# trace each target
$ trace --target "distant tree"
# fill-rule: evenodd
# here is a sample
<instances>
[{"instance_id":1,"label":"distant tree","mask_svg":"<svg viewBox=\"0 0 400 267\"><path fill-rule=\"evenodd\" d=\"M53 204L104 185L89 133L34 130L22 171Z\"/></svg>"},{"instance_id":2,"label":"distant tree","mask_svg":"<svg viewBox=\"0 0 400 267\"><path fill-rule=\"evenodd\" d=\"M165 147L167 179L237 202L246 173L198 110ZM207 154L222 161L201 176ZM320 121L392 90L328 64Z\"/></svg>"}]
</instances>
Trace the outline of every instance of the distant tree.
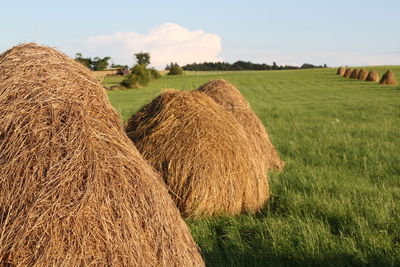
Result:
<instances>
[{"instance_id":1,"label":"distant tree","mask_svg":"<svg viewBox=\"0 0 400 267\"><path fill-rule=\"evenodd\" d=\"M134 54L134 55L136 58L136 60L137 64L146 66L150 64L150 53L141 52L139 53Z\"/></svg>"},{"instance_id":2,"label":"distant tree","mask_svg":"<svg viewBox=\"0 0 400 267\"><path fill-rule=\"evenodd\" d=\"M327 64L324 64L323 67L326 68L327 68Z\"/></svg>"},{"instance_id":3,"label":"distant tree","mask_svg":"<svg viewBox=\"0 0 400 267\"><path fill-rule=\"evenodd\" d=\"M75 59L78 63L79 62L87 67L92 70L103 70L107 68L109 64L108 62L111 58L110 57L106 57L102 58L96 57L94 59L90 58L84 58L82 55L82 53L76 53Z\"/></svg>"},{"instance_id":4,"label":"distant tree","mask_svg":"<svg viewBox=\"0 0 400 267\"><path fill-rule=\"evenodd\" d=\"M161 78L161 75L159 71L153 68L150 68L149 70L151 74L154 79L158 79Z\"/></svg>"},{"instance_id":5,"label":"distant tree","mask_svg":"<svg viewBox=\"0 0 400 267\"><path fill-rule=\"evenodd\" d=\"M92 61L92 70L98 71L99 70L103 70L107 68L109 64L108 61L112 58L108 57L100 58L99 57L95 57Z\"/></svg>"},{"instance_id":6,"label":"distant tree","mask_svg":"<svg viewBox=\"0 0 400 267\"><path fill-rule=\"evenodd\" d=\"M277 70L278 68L278 67L275 61L274 60L272 67L273 70Z\"/></svg>"},{"instance_id":7,"label":"distant tree","mask_svg":"<svg viewBox=\"0 0 400 267\"><path fill-rule=\"evenodd\" d=\"M90 69L92 69L92 62L91 58L84 58L82 54L83 53L76 53L75 58L76 61L79 62Z\"/></svg>"},{"instance_id":8,"label":"distant tree","mask_svg":"<svg viewBox=\"0 0 400 267\"><path fill-rule=\"evenodd\" d=\"M116 68L127 69L129 68L128 65L124 65L116 64L112 63L110 67L112 68Z\"/></svg>"},{"instance_id":9,"label":"distant tree","mask_svg":"<svg viewBox=\"0 0 400 267\"><path fill-rule=\"evenodd\" d=\"M174 62L176 63L172 62L171 63L166 65L165 70L169 70L173 67L175 66L179 66L178 63Z\"/></svg>"},{"instance_id":10,"label":"distant tree","mask_svg":"<svg viewBox=\"0 0 400 267\"><path fill-rule=\"evenodd\" d=\"M168 75L181 75L183 74L183 70L177 63L173 64L171 62L171 66L170 64Z\"/></svg>"}]
</instances>

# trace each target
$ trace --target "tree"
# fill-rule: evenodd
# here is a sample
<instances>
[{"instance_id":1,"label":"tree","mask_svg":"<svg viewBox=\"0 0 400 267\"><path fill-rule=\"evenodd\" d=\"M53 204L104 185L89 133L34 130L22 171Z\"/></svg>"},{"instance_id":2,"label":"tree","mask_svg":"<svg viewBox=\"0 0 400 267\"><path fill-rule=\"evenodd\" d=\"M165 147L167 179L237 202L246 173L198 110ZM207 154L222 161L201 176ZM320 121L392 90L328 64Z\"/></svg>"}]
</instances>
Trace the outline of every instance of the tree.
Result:
<instances>
[{"instance_id":1,"label":"tree","mask_svg":"<svg viewBox=\"0 0 400 267\"><path fill-rule=\"evenodd\" d=\"M92 62L91 58L83 58L82 53L76 53L75 59L78 63L79 62L90 69L92 69Z\"/></svg>"},{"instance_id":2,"label":"tree","mask_svg":"<svg viewBox=\"0 0 400 267\"><path fill-rule=\"evenodd\" d=\"M100 58L99 57L95 57L93 61L92 59L92 70L103 70L107 68L109 64L108 61L112 58L108 57Z\"/></svg>"},{"instance_id":3,"label":"tree","mask_svg":"<svg viewBox=\"0 0 400 267\"><path fill-rule=\"evenodd\" d=\"M150 64L150 53L141 52L139 53L134 54L134 55L136 58L137 64L146 66Z\"/></svg>"},{"instance_id":4,"label":"tree","mask_svg":"<svg viewBox=\"0 0 400 267\"><path fill-rule=\"evenodd\" d=\"M170 67L169 65L169 70L168 75L181 75L183 74L183 70L176 62L175 64L171 63Z\"/></svg>"},{"instance_id":5,"label":"tree","mask_svg":"<svg viewBox=\"0 0 400 267\"><path fill-rule=\"evenodd\" d=\"M94 59L90 58L84 58L82 55L82 53L76 53L75 60L79 62L87 67L92 70L103 70L107 68L109 64L108 62L111 58L110 57L106 57L102 58L96 57Z\"/></svg>"}]
</instances>

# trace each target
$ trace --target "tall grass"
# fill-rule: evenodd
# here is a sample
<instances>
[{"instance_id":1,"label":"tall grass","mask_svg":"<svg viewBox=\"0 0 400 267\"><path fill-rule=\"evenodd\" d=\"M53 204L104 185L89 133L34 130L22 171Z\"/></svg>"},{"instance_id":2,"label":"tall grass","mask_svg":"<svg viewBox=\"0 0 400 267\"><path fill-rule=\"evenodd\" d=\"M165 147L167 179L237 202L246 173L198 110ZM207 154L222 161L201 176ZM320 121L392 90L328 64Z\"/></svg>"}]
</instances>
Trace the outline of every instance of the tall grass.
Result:
<instances>
[{"instance_id":1,"label":"tall grass","mask_svg":"<svg viewBox=\"0 0 400 267\"><path fill-rule=\"evenodd\" d=\"M392 266L400 264L400 88L355 80L348 80L336 75L334 69L282 71L210 73L161 78L146 88L111 92L109 96L115 108L120 111L125 120L142 105L151 99L163 88L192 89L209 80L223 78L235 84L248 100L266 127L274 144L287 164L283 172L270 174L272 198L260 214L252 215L246 214L234 217L211 218L188 221L193 234L205 257L207 264L211 266L279 266L296 265L317 266L323 265L332 266ZM390 67L396 75L400 80L400 67ZM382 76L387 67L376 68Z\"/></svg>"}]
</instances>

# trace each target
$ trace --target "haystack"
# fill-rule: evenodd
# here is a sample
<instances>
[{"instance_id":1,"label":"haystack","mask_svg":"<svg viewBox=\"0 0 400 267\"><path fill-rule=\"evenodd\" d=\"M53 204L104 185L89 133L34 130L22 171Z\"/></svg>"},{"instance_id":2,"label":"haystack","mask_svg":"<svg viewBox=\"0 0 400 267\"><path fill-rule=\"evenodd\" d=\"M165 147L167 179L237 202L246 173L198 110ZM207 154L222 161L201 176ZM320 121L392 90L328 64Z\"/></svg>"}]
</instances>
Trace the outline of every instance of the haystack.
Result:
<instances>
[{"instance_id":1,"label":"haystack","mask_svg":"<svg viewBox=\"0 0 400 267\"><path fill-rule=\"evenodd\" d=\"M379 82L379 75L377 71L373 70L371 71L370 71L366 79L366 81Z\"/></svg>"},{"instance_id":2,"label":"haystack","mask_svg":"<svg viewBox=\"0 0 400 267\"><path fill-rule=\"evenodd\" d=\"M346 68L344 67L339 67L337 73L337 75L343 76L345 73L346 72Z\"/></svg>"},{"instance_id":3,"label":"haystack","mask_svg":"<svg viewBox=\"0 0 400 267\"><path fill-rule=\"evenodd\" d=\"M382 77L380 81L380 84L383 85L398 85L396 78L394 74L391 70L388 70Z\"/></svg>"},{"instance_id":4,"label":"haystack","mask_svg":"<svg viewBox=\"0 0 400 267\"><path fill-rule=\"evenodd\" d=\"M348 78L350 78L353 71L353 69L349 68L348 68L345 73L343 77Z\"/></svg>"},{"instance_id":5,"label":"haystack","mask_svg":"<svg viewBox=\"0 0 400 267\"><path fill-rule=\"evenodd\" d=\"M140 155L123 131L119 116L111 106L103 88L85 67L53 49L35 44L24 44L15 47L0 55L0 266L180 266L203 265L202 259L188 229L171 199L162 181Z\"/></svg>"},{"instance_id":6,"label":"haystack","mask_svg":"<svg viewBox=\"0 0 400 267\"><path fill-rule=\"evenodd\" d=\"M358 75L358 79L361 80L365 81L367 79L369 71L368 73L368 70L364 69L361 69Z\"/></svg>"},{"instance_id":7,"label":"haystack","mask_svg":"<svg viewBox=\"0 0 400 267\"><path fill-rule=\"evenodd\" d=\"M140 110L128 121L126 131L144 157L156 169L163 174L164 181L171 191L171 195L183 215L189 217L200 217L214 215L234 215L243 212L254 212L259 210L265 203L268 198L268 183L266 175L260 163L249 148L249 141L243 128L232 115L205 94L197 91L189 92L182 92L174 90L169 90L164 92Z\"/></svg>"},{"instance_id":8,"label":"haystack","mask_svg":"<svg viewBox=\"0 0 400 267\"><path fill-rule=\"evenodd\" d=\"M253 151L253 155L265 163L266 169L273 169L282 170L284 166L284 162L281 160L277 151L273 145L263 124L253 111L250 105L236 87L230 83L224 80L217 80L206 83L196 90L206 94L219 104L227 111L231 113L243 127L250 141L250 147Z\"/></svg>"},{"instance_id":9,"label":"haystack","mask_svg":"<svg viewBox=\"0 0 400 267\"><path fill-rule=\"evenodd\" d=\"M354 69L351 74L350 77L352 79L358 79L358 76L360 72L360 69Z\"/></svg>"}]
</instances>

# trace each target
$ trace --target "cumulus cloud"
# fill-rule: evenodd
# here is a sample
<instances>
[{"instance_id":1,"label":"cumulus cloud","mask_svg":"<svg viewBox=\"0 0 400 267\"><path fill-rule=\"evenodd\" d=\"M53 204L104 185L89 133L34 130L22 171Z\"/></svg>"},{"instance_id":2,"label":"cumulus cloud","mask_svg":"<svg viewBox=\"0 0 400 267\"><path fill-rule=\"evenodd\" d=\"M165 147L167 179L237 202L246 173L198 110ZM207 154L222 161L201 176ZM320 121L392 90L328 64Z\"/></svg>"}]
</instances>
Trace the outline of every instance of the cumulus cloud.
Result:
<instances>
[{"instance_id":1,"label":"cumulus cloud","mask_svg":"<svg viewBox=\"0 0 400 267\"><path fill-rule=\"evenodd\" d=\"M152 65L162 69L166 64L172 62L176 62L182 65L188 63L208 61L222 61L218 56L222 48L221 43L221 39L218 35L198 30L191 31L177 24L171 23L164 23L152 29L146 34L141 34L133 32L119 32L109 35L90 36L85 42L86 52L90 55L101 56L111 56L114 63L131 65L133 62L133 54L142 51L151 53L151 61Z\"/></svg>"}]
</instances>

